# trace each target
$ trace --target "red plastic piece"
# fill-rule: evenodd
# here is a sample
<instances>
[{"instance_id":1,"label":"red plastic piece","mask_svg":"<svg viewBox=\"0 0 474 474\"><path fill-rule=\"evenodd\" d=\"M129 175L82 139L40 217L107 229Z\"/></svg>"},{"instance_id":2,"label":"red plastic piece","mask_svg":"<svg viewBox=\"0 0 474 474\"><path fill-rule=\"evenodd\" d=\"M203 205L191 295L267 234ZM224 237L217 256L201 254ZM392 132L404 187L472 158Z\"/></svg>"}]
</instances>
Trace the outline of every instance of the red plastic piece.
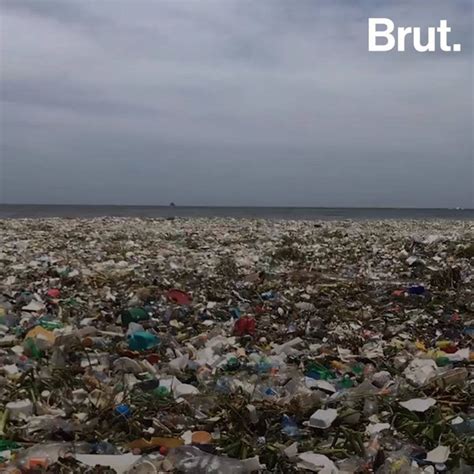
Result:
<instances>
[{"instance_id":1,"label":"red plastic piece","mask_svg":"<svg viewBox=\"0 0 474 474\"><path fill-rule=\"evenodd\" d=\"M172 289L168 291L167 296L168 300L180 305L189 305L191 302L191 297L185 292L178 289Z\"/></svg>"},{"instance_id":2,"label":"red plastic piece","mask_svg":"<svg viewBox=\"0 0 474 474\"><path fill-rule=\"evenodd\" d=\"M256 322L254 318L250 316L243 316L236 321L234 327L234 331L238 336L249 335L254 335L256 328Z\"/></svg>"},{"instance_id":3,"label":"red plastic piece","mask_svg":"<svg viewBox=\"0 0 474 474\"><path fill-rule=\"evenodd\" d=\"M146 359L150 364L155 365L153 364L158 364L160 361L160 355L158 354L151 354L147 356Z\"/></svg>"},{"instance_id":4,"label":"red plastic piece","mask_svg":"<svg viewBox=\"0 0 474 474\"><path fill-rule=\"evenodd\" d=\"M453 354L453 353L457 352L458 348L457 347L453 345L449 345L449 346L443 348L442 351L449 354Z\"/></svg>"},{"instance_id":5,"label":"red plastic piece","mask_svg":"<svg viewBox=\"0 0 474 474\"><path fill-rule=\"evenodd\" d=\"M47 296L54 299L59 299L60 297L60 290L56 288L52 288L47 291Z\"/></svg>"}]
</instances>

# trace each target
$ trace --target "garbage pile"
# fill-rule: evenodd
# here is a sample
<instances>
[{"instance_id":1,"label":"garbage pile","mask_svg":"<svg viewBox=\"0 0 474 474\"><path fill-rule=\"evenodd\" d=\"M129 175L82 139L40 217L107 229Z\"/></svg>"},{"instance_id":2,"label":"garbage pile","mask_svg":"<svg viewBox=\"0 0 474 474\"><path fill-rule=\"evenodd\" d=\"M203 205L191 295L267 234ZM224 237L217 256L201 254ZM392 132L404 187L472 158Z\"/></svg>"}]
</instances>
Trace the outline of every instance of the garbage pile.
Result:
<instances>
[{"instance_id":1,"label":"garbage pile","mask_svg":"<svg viewBox=\"0 0 474 474\"><path fill-rule=\"evenodd\" d=\"M474 464L473 368L474 300L474 243L472 222L427 221L311 222L217 219L35 219L0 220L0 472L194 473L400 473L471 472Z\"/></svg>"}]
</instances>

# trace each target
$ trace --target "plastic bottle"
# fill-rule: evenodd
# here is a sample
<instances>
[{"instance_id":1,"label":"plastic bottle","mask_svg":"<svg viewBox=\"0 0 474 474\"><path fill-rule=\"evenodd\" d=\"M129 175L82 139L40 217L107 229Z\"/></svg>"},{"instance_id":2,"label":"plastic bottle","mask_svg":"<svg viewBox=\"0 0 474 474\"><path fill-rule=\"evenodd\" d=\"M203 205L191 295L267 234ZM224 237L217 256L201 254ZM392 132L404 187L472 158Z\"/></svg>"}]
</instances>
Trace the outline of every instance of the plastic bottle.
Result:
<instances>
[{"instance_id":1,"label":"plastic bottle","mask_svg":"<svg viewBox=\"0 0 474 474\"><path fill-rule=\"evenodd\" d=\"M95 454L110 455L116 455L120 453L118 449L113 445L110 443L106 441L100 441L98 442L92 446L92 448Z\"/></svg>"},{"instance_id":2,"label":"plastic bottle","mask_svg":"<svg viewBox=\"0 0 474 474\"><path fill-rule=\"evenodd\" d=\"M369 464L370 465L374 465L373 464L380 449L380 435L376 434L371 437L365 450L365 455L366 459Z\"/></svg>"},{"instance_id":3,"label":"plastic bottle","mask_svg":"<svg viewBox=\"0 0 474 474\"><path fill-rule=\"evenodd\" d=\"M286 415L283 415L282 424L281 422L282 427L281 432L282 430L282 433L291 438L296 437L299 435L299 429L295 419Z\"/></svg>"},{"instance_id":4,"label":"plastic bottle","mask_svg":"<svg viewBox=\"0 0 474 474\"><path fill-rule=\"evenodd\" d=\"M163 456L155 454L145 455L139 458L124 474L158 474L163 472L162 468Z\"/></svg>"},{"instance_id":5,"label":"plastic bottle","mask_svg":"<svg viewBox=\"0 0 474 474\"><path fill-rule=\"evenodd\" d=\"M46 468L57 461L60 457L66 457L76 452L85 453L91 453L91 446L87 443L79 443L59 442L57 443L50 443L38 444L27 449L20 451L16 457L15 462L16 466L23 471L26 471L39 468Z\"/></svg>"},{"instance_id":6,"label":"plastic bottle","mask_svg":"<svg viewBox=\"0 0 474 474\"><path fill-rule=\"evenodd\" d=\"M184 474L220 474L224 473L241 474L249 473L256 469L255 463L250 463L236 459L209 454L196 447L190 446L183 446L170 450L166 458L172 465L174 469Z\"/></svg>"}]
</instances>

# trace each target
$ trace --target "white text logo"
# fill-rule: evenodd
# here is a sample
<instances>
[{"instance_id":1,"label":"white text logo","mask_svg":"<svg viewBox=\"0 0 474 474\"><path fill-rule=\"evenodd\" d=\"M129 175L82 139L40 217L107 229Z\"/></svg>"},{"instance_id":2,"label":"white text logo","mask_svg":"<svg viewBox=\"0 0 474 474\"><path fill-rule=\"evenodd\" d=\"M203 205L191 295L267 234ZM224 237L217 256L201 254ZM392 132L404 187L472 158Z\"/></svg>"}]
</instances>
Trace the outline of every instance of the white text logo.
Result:
<instances>
[{"instance_id":1,"label":"white text logo","mask_svg":"<svg viewBox=\"0 0 474 474\"><path fill-rule=\"evenodd\" d=\"M368 50L371 52L387 52L395 49L400 52L404 52L410 44L417 52L436 52L438 49L445 52L461 52L461 44L456 43L451 46L448 42L448 34L452 31L446 20L441 20L439 26L428 27L426 32L422 33L422 27L399 27L395 28L395 24L391 19L385 18L369 18L368 23Z\"/></svg>"}]
</instances>

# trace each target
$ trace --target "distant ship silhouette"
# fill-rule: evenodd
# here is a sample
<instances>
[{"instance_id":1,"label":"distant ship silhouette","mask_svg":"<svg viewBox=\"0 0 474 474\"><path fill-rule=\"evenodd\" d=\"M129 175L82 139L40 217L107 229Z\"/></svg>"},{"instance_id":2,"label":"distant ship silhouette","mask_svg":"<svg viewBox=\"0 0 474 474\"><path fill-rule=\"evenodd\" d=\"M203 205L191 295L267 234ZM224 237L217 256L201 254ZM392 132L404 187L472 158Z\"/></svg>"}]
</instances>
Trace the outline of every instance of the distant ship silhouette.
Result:
<instances>
[{"instance_id":1,"label":"distant ship silhouette","mask_svg":"<svg viewBox=\"0 0 474 474\"><path fill-rule=\"evenodd\" d=\"M175 207L175 203L174 202L170 202L169 206L171 207Z\"/></svg>"}]
</instances>

